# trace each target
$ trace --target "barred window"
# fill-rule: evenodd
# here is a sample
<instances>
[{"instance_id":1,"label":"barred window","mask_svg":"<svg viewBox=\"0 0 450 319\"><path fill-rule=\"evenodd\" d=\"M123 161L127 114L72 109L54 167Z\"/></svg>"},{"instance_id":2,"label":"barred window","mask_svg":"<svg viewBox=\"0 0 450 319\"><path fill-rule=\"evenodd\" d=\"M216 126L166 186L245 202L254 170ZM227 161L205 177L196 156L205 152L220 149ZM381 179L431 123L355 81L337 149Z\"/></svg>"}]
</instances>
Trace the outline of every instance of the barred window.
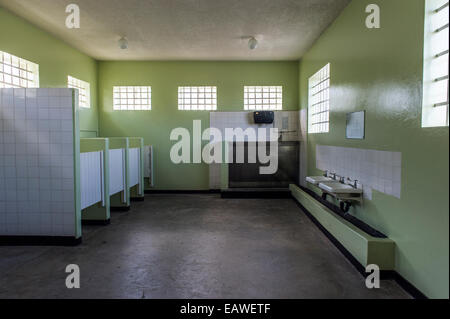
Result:
<instances>
[{"instance_id":1,"label":"barred window","mask_svg":"<svg viewBox=\"0 0 450 319\"><path fill-rule=\"evenodd\" d=\"M282 110L283 94L283 90L282 86L244 86L244 110Z\"/></svg>"},{"instance_id":2,"label":"barred window","mask_svg":"<svg viewBox=\"0 0 450 319\"><path fill-rule=\"evenodd\" d=\"M141 110L151 110L151 86L114 86L113 91L113 109L122 111Z\"/></svg>"},{"instance_id":3,"label":"barred window","mask_svg":"<svg viewBox=\"0 0 450 319\"><path fill-rule=\"evenodd\" d=\"M423 103L422 110L422 127L428 127L449 126L449 40L449 0L430 0L425 2L426 3L425 24L424 55Z\"/></svg>"},{"instance_id":4,"label":"barred window","mask_svg":"<svg viewBox=\"0 0 450 319\"><path fill-rule=\"evenodd\" d=\"M79 106L83 108L90 108L90 84L87 82L78 79L71 76L68 76L68 87L71 88L78 89L79 101Z\"/></svg>"},{"instance_id":5,"label":"barred window","mask_svg":"<svg viewBox=\"0 0 450 319\"><path fill-rule=\"evenodd\" d=\"M309 79L308 97L308 133L329 133L329 121L330 99L330 64L328 64L320 70Z\"/></svg>"},{"instance_id":6,"label":"barred window","mask_svg":"<svg viewBox=\"0 0 450 319\"><path fill-rule=\"evenodd\" d=\"M183 87L178 87L178 110L184 110L213 111L217 110L217 87L213 86L187 86Z\"/></svg>"},{"instance_id":7,"label":"barred window","mask_svg":"<svg viewBox=\"0 0 450 319\"><path fill-rule=\"evenodd\" d=\"M0 51L0 88L39 88L39 65L16 56Z\"/></svg>"}]
</instances>

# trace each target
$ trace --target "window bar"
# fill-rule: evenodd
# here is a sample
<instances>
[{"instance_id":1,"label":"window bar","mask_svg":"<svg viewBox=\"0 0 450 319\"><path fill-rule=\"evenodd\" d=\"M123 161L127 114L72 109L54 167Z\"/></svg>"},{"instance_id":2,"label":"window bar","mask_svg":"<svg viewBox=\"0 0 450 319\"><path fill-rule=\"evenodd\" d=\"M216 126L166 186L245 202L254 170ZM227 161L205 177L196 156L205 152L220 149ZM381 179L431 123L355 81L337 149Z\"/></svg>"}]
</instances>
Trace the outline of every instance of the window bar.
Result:
<instances>
[{"instance_id":1,"label":"window bar","mask_svg":"<svg viewBox=\"0 0 450 319\"><path fill-rule=\"evenodd\" d=\"M447 101L445 102L443 102L434 104L434 108L435 107L445 106L449 104L449 102Z\"/></svg>"},{"instance_id":2,"label":"window bar","mask_svg":"<svg viewBox=\"0 0 450 319\"><path fill-rule=\"evenodd\" d=\"M311 105L310 107L313 107L317 105L322 104L326 102L327 102L331 101L328 99L326 100L324 100L317 103Z\"/></svg>"},{"instance_id":3,"label":"window bar","mask_svg":"<svg viewBox=\"0 0 450 319\"><path fill-rule=\"evenodd\" d=\"M449 76L447 75L445 76L444 76L434 79L434 82L438 82L446 80L450 79L449 78Z\"/></svg>"},{"instance_id":4,"label":"window bar","mask_svg":"<svg viewBox=\"0 0 450 319\"><path fill-rule=\"evenodd\" d=\"M329 87L326 87L326 88L319 91L314 94L312 94L312 98L313 97L329 89Z\"/></svg>"},{"instance_id":5,"label":"window bar","mask_svg":"<svg viewBox=\"0 0 450 319\"><path fill-rule=\"evenodd\" d=\"M312 116L325 113L329 113L329 110L324 110L326 111L322 111L310 114L312 115Z\"/></svg>"},{"instance_id":6,"label":"window bar","mask_svg":"<svg viewBox=\"0 0 450 319\"><path fill-rule=\"evenodd\" d=\"M435 30L435 33L438 33L444 30L449 27L449 23L446 23L448 24L444 25L441 27Z\"/></svg>"},{"instance_id":7,"label":"window bar","mask_svg":"<svg viewBox=\"0 0 450 319\"><path fill-rule=\"evenodd\" d=\"M449 53L449 50L445 50L445 51L439 53L435 55L435 58L438 58Z\"/></svg>"},{"instance_id":8,"label":"window bar","mask_svg":"<svg viewBox=\"0 0 450 319\"><path fill-rule=\"evenodd\" d=\"M330 77L325 78L327 79L322 80L315 85L309 88L314 89L315 88L326 81L330 79Z\"/></svg>"},{"instance_id":9,"label":"window bar","mask_svg":"<svg viewBox=\"0 0 450 319\"><path fill-rule=\"evenodd\" d=\"M327 124L330 122L328 121L320 121L322 122L318 122L312 123L312 126L322 124Z\"/></svg>"},{"instance_id":10,"label":"window bar","mask_svg":"<svg viewBox=\"0 0 450 319\"><path fill-rule=\"evenodd\" d=\"M447 7L449 6L449 2L446 3L440 7L433 11L436 13L438 13L443 10Z\"/></svg>"}]
</instances>

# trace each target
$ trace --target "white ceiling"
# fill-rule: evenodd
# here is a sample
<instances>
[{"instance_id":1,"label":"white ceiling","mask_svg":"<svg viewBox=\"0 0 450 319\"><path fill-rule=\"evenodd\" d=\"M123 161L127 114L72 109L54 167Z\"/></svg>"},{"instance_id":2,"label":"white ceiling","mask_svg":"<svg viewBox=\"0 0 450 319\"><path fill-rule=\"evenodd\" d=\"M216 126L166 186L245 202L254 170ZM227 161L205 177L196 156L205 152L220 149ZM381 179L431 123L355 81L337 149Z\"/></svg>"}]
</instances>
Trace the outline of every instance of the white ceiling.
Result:
<instances>
[{"instance_id":1,"label":"white ceiling","mask_svg":"<svg viewBox=\"0 0 450 319\"><path fill-rule=\"evenodd\" d=\"M99 60L290 60L299 59L320 35L335 19L350 0L0 0L0 5L56 36L83 52ZM81 11L81 29L68 29L65 25L66 16L65 7L72 2L78 4ZM259 48L251 52L248 48L246 36L255 35L259 42ZM129 50L119 50L117 42L122 35L129 39Z\"/></svg>"}]
</instances>

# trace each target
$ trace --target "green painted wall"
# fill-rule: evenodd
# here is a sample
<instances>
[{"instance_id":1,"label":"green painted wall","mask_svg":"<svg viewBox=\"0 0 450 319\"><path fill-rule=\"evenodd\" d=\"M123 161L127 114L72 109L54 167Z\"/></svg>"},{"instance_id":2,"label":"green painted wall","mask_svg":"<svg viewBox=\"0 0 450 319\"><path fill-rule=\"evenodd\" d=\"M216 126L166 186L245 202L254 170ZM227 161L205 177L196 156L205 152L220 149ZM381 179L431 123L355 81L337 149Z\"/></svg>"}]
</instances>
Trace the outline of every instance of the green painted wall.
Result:
<instances>
[{"instance_id":1,"label":"green painted wall","mask_svg":"<svg viewBox=\"0 0 450 319\"><path fill-rule=\"evenodd\" d=\"M67 76L70 75L90 83L91 87L91 109L80 108L80 116L80 126L82 136L95 136L98 130L97 91L97 62L93 59L74 49L65 43L43 31L26 21L1 7L0 8L0 50L39 64L40 78L40 88L50 88L67 87Z\"/></svg>"},{"instance_id":2,"label":"green painted wall","mask_svg":"<svg viewBox=\"0 0 450 319\"><path fill-rule=\"evenodd\" d=\"M385 233L396 242L396 270L428 296L448 298L449 292L449 128L421 128L423 24L424 14L424 0L378 0L381 10L381 29L365 29L365 7L374 1L359 0L352 2L302 59L300 65L300 84L301 108L307 108L307 79L327 63L331 62L331 99L330 130L329 134L308 135L308 174L320 174L315 168L315 149L318 144L402 152L402 195L400 200L393 197L374 191L373 200L365 202L364 207L359 207L351 212ZM367 110L366 129L366 139L362 141L345 140L345 113L363 109Z\"/></svg>"},{"instance_id":3,"label":"green painted wall","mask_svg":"<svg viewBox=\"0 0 450 319\"><path fill-rule=\"evenodd\" d=\"M140 136L144 137L146 145L155 145L155 188L170 190L200 190L209 188L209 173L208 166L204 164L186 164L174 165L170 159L170 149L176 142L169 139L171 130L178 127L188 128L191 132L193 120L201 120L203 129L209 127L209 111L179 111L177 104L178 86L197 85L214 85L218 87L218 111L243 111L243 85L283 85L284 110L298 110L298 62L99 62L99 99L100 105L99 114L100 132L101 136ZM112 100L113 96L112 89L116 85L147 85L152 86L152 111L112 111Z\"/></svg>"}]
</instances>

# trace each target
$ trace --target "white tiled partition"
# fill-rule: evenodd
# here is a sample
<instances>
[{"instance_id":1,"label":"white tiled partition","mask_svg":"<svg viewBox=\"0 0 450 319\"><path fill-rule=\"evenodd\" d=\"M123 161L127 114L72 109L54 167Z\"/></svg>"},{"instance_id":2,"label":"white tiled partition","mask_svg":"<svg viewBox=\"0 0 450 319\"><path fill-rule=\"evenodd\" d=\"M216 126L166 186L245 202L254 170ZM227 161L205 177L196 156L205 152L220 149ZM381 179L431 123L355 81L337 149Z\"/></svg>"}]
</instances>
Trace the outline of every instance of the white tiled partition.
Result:
<instances>
[{"instance_id":1,"label":"white tiled partition","mask_svg":"<svg viewBox=\"0 0 450 319\"><path fill-rule=\"evenodd\" d=\"M77 151L74 135L78 128L76 98L72 89L0 89L0 236L60 236L77 238L81 236L79 209L79 196L75 196L78 179L75 173L78 169L78 163L73 155Z\"/></svg>"},{"instance_id":2,"label":"white tiled partition","mask_svg":"<svg viewBox=\"0 0 450 319\"><path fill-rule=\"evenodd\" d=\"M379 151L375 150L339 147L334 146L316 145L316 168L323 171L327 170L352 179L357 179L363 186L365 198L372 199L372 189L398 198L401 198L401 174L402 154L398 152Z\"/></svg>"}]
</instances>

